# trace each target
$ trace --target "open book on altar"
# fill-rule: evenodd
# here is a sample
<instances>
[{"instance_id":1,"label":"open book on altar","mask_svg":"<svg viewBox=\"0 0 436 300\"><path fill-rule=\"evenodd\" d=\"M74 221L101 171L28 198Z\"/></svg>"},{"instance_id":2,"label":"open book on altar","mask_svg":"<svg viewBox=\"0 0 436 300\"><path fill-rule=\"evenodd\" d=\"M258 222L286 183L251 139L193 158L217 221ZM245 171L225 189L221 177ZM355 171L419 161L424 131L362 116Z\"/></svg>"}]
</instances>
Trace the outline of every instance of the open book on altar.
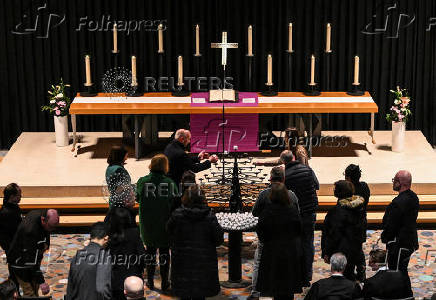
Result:
<instances>
[{"instance_id":1,"label":"open book on altar","mask_svg":"<svg viewBox=\"0 0 436 300\"><path fill-rule=\"evenodd\" d=\"M236 97L237 99L235 90L231 89L220 89L218 90L210 90L209 93L209 102L237 102Z\"/></svg>"}]
</instances>

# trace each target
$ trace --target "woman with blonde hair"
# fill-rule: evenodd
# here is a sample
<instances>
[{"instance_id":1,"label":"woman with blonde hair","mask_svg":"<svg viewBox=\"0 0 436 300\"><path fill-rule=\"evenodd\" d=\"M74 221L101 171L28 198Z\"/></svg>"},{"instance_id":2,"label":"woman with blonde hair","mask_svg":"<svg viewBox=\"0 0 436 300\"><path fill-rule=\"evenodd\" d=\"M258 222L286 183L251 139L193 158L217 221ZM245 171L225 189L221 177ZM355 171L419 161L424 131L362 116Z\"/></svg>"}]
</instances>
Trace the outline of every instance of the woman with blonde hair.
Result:
<instances>
[{"instance_id":1,"label":"woman with blonde hair","mask_svg":"<svg viewBox=\"0 0 436 300\"><path fill-rule=\"evenodd\" d=\"M137 185L137 201L139 202L140 230L142 239L147 248L146 253L147 285L149 289L154 289L154 277L156 262L156 254L159 249L159 260L161 280L161 288L164 292L169 289L169 269L170 265L169 240L166 228L166 224L170 217L170 211L173 202L178 193L177 187L173 180L166 176L169 170L169 163L167 157L161 153L153 157L149 167L150 171L149 175L139 178Z\"/></svg>"}]
</instances>

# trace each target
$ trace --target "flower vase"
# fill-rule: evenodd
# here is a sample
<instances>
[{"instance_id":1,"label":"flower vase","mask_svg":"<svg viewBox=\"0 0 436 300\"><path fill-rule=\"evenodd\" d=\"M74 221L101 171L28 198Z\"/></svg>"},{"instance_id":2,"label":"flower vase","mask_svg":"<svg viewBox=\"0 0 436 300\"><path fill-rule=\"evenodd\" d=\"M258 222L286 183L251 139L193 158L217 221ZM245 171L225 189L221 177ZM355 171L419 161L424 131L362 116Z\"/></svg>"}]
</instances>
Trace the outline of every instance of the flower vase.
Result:
<instances>
[{"instance_id":1,"label":"flower vase","mask_svg":"<svg viewBox=\"0 0 436 300\"><path fill-rule=\"evenodd\" d=\"M68 124L68 116L54 116L55 135L56 137L56 146L60 147L64 147L69 145Z\"/></svg>"},{"instance_id":2,"label":"flower vase","mask_svg":"<svg viewBox=\"0 0 436 300\"><path fill-rule=\"evenodd\" d=\"M392 151L395 152L403 152L405 143L406 122L397 122L393 121L392 124Z\"/></svg>"}]
</instances>

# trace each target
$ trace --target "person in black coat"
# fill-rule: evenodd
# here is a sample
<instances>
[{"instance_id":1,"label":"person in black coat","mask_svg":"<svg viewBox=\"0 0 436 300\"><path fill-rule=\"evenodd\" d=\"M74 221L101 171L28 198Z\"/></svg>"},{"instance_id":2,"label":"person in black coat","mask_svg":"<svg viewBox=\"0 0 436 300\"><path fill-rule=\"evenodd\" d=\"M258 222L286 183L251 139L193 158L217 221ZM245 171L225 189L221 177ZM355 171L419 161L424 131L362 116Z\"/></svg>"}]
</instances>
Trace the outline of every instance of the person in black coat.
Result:
<instances>
[{"instance_id":1,"label":"person in black coat","mask_svg":"<svg viewBox=\"0 0 436 300\"><path fill-rule=\"evenodd\" d=\"M15 183L9 183L4 189L3 193L4 195L3 200L3 204L0 210L0 247L4 250L6 255L9 249L10 245L17 230L22 220L22 215L21 210L18 204L21 200L21 188ZM8 263L9 277L13 281L17 287L18 283L14 277L11 268Z\"/></svg>"},{"instance_id":2,"label":"person in black coat","mask_svg":"<svg viewBox=\"0 0 436 300\"><path fill-rule=\"evenodd\" d=\"M354 187L354 195L361 196L364 200L364 222L365 230L362 236L362 243L366 242L367 217L367 206L369 202L370 194L370 190L368 185L366 182L360 181L362 171L359 166L354 164L350 164L345 170L344 175L346 180L352 183ZM357 276L356 279L362 282L366 277L366 266L365 255L362 248L361 254L360 252L359 257L359 261L356 267Z\"/></svg>"},{"instance_id":3,"label":"person in black coat","mask_svg":"<svg viewBox=\"0 0 436 300\"><path fill-rule=\"evenodd\" d=\"M314 245L314 233L316 218L316 211L318 204L317 190L319 187L316 177L312 169L308 166L304 165L297 161L291 151L285 150L280 154L280 159L285 165L285 184L287 188L295 193L299 201L299 205L302 222L302 242L304 261L305 265L304 286L310 286L310 282L312 279L313 268L312 267L315 250Z\"/></svg>"},{"instance_id":4,"label":"person in black coat","mask_svg":"<svg viewBox=\"0 0 436 300\"><path fill-rule=\"evenodd\" d=\"M111 259L108 251L104 248L108 242L107 227L104 222L98 222L92 225L90 236L90 243L82 249L78 251L71 261L69 270L67 292L64 300L81 300L85 299L106 300L110 300L112 296L111 283L111 272L112 268Z\"/></svg>"},{"instance_id":5,"label":"person in black coat","mask_svg":"<svg viewBox=\"0 0 436 300\"><path fill-rule=\"evenodd\" d=\"M23 296L28 297L38 297L38 291L40 287L42 292L45 295L49 293L50 289L43 276L40 266L45 251L49 249L50 245L50 233L59 225L59 216L57 211L52 208L47 210L34 210L29 212L18 227L17 231L8 251L7 260L14 277L18 282L23 291Z\"/></svg>"},{"instance_id":6,"label":"person in black coat","mask_svg":"<svg viewBox=\"0 0 436 300\"><path fill-rule=\"evenodd\" d=\"M388 266L390 270L394 270L398 269L407 273L407 269L410 258L413 252L419 248L416 222L419 209L419 200L416 194L411 189L412 177L409 171L399 171L393 179L393 190L399 192L399 195L393 199L386 209L383 219L383 231L381 235L382 242L386 244L386 248L388 251Z\"/></svg>"},{"instance_id":7,"label":"person in black coat","mask_svg":"<svg viewBox=\"0 0 436 300\"><path fill-rule=\"evenodd\" d=\"M312 285L304 300L346 300L357 299L360 291L360 287L354 282L345 278L343 274L345 270L347 264L347 260L345 256L341 253L336 253L331 256L330 262L331 266L331 277L319 280Z\"/></svg>"},{"instance_id":8,"label":"person in black coat","mask_svg":"<svg viewBox=\"0 0 436 300\"><path fill-rule=\"evenodd\" d=\"M369 255L369 264L373 271L378 271L375 275L367 279L363 283L363 288L359 291L358 298L370 299L374 298L383 299L402 299L412 297L413 293L411 289L410 280L407 274L403 272L394 270L388 270L386 266L386 251L379 249L377 250L372 250Z\"/></svg>"},{"instance_id":9,"label":"person in black coat","mask_svg":"<svg viewBox=\"0 0 436 300\"><path fill-rule=\"evenodd\" d=\"M260 215L258 224L256 230L260 241L263 245L260 261L256 289L262 297L273 297L276 299L293 299L293 294L301 292L303 284L303 256L301 242L301 220L297 208L292 203L287 189L283 183L278 183L271 186L271 192L270 196L271 204L265 207Z\"/></svg>"},{"instance_id":10,"label":"person in black coat","mask_svg":"<svg viewBox=\"0 0 436 300\"><path fill-rule=\"evenodd\" d=\"M109 239L108 248L114 261L112 268L112 277L111 281L112 289L112 299L116 300L119 299L125 300L124 291L124 281L127 277L132 276L142 277L145 266L146 252L140 236L139 230L136 226L131 228L131 215L127 208L112 208L113 210L112 215L109 221Z\"/></svg>"},{"instance_id":11,"label":"person in black coat","mask_svg":"<svg viewBox=\"0 0 436 300\"><path fill-rule=\"evenodd\" d=\"M4 195L3 200L3 204L0 210L0 245L3 250L7 253L13 238L17 230L19 225L22 221L21 210L18 204L21 200L21 189L16 183L12 183L7 185L4 189L3 193Z\"/></svg>"},{"instance_id":12,"label":"person in black coat","mask_svg":"<svg viewBox=\"0 0 436 300\"><path fill-rule=\"evenodd\" d=\"M353 196L353 185L349 182L345 180L341 180L335 183L334 194L338 199L337 205L331 208L326 215L323 226L321 242L322 256L327 264L332 254L340 252L346 256L348 263L343 275L350 280L355 280L355 268L359 261L359 256L362 250L362 236L365 232L364 211L363 205L364 199L359 196Z\"/></svg>"},{"instance_id":13,"label":"person in black coat","mask_svg":"<svg viewBox=\"0 0 436 300\"><path fill-rule=\"evenodd\" d=\"M201 299L217 295L220 291L220 286L218 274L218 263L216 247L223 243L223 230L219 224L215 216L207 205L205 196L198 186L191 186L184 194L182 198L182 207L175 210L167 224L167 228L170 236L170 244L172 256L172 266L171 279L172 291L174 295L183 299Z\"/></svg>"},{"instance_id":14,"label":"person in black coat","mask_svg":"<svg viewBox=\"0 0 436 300\"><path fill-rule=\"evenodd\" d=\"M190 144L191 134L188 130L180 129L176 131L175 138L171 143L166 146L164 153L167 157L169 161L169 170L168 177L174 180L174 181L178 187L180 183L182 176L184 172L190 170L195 173L211 168L211 163L215 163L218 159L216 155L211 156L203 151L196 157L191 157L185 152L185 148ZM207 159L203 162L199 162L204 159Z\"/></svg>"}]
</instances>

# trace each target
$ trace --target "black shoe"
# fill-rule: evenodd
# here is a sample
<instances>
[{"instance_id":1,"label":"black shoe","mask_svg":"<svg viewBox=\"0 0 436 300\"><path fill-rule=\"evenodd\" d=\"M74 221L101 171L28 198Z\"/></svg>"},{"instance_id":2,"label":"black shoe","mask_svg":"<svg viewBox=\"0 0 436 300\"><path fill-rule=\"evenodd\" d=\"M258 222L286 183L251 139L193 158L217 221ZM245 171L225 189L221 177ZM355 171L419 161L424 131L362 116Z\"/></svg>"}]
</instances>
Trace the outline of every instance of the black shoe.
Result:
<instances>
[{"instance_id":1,"label":"black shoe","mask_svg":"<svg viewBox=\"0 0 436 300\"><path fill-rule=\"evenodd\" d=\"M256 296L251 294L252 295L250 295L245 299L248 300L259 300L259 297Z\"/></svg>"},{"instance_id":2,"label":"black shoe","mask_svg":"<svg viewBox=\"0 0 436 300\"><path fill-rule=\"evenodd\" d=\"M166 281L162 281L161 286L161 290L164 292L168 291L170 288L170 283L167 279Z\"/></svg>"}]
</instances>

